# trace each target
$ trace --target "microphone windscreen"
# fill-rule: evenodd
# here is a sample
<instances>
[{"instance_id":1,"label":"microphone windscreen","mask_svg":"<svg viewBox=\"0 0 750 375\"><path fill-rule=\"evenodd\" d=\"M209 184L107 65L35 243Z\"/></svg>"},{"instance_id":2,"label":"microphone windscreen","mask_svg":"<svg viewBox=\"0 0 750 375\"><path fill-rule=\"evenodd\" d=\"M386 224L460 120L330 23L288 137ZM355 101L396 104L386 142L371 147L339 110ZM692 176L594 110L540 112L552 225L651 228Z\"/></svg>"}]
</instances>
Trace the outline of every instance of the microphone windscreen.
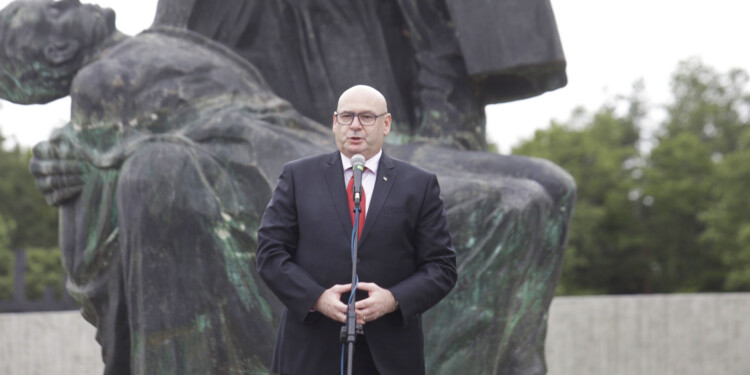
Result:
<instances>
[{"instance_id":1,"label":"microphone windscreen","mask_svg":"<svg viewBox=\"0 0 750 375\"><path fill-rule=\"evenodd\" d=\"M365 160L364 156L360 154L355 154L351 159L352 167L353 169L357 168L357 169L361 170L364 168Z\"/></svg>"}]
</instances>

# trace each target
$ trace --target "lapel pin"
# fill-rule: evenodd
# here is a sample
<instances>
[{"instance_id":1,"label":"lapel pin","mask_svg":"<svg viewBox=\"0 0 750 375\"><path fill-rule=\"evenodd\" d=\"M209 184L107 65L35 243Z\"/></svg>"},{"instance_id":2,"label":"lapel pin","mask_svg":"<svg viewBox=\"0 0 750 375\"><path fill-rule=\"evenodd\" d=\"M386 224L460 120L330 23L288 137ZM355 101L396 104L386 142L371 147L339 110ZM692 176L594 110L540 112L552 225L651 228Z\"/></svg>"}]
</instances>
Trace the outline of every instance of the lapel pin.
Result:
<instances>
[{"instance_id":1,"label":"lapel pin","mask_svg":"<svg viewBox=\"0 0 750 375\"><path fill-rule=\"evenodd\" d=\"M383 176L383 180L386 181L388 181L388 178L385 176Z\"/></svg>"}]
</instances>

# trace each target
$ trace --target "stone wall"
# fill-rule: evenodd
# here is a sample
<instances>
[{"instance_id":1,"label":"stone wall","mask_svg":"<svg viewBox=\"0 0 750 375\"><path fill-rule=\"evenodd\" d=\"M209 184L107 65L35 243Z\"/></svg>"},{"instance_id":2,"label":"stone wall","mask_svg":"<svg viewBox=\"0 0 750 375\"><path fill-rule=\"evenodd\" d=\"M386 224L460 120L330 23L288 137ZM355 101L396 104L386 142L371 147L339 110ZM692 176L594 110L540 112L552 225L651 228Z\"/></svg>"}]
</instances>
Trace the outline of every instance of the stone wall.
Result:
<instances>
[{"instance_id":1,"label":"stone wall","mask_svg":"<svg viewBox=\"0 0 750 375\"><path fill-rule=\"evenodd\" d=\"M27 313L8 313L0 314L0 375L51 375L84 374L89 375L102 374L104 366L100 356L100 348L95 339L95 328L83 319L78 311Z\"/></svg>"},{"instance_id":2,"label":"stone wall","mask_svg":"<svg viewBox=\"0 0 750 375\"><path fill-rule=\"evenodd\" d=\"M632 296L556 297L551 305L546 345L548 375L715 375L750 375L750 293L732 294L692 294Z\"/></svg>"},{"instance_id":3,"label":"stone wall","mask_svg":"<svg viewBox=\"0 0 750 375\"><path fill-rule=\"evenodd\" d=\"M750 375L750 293L710 294L630 296L560 297L554 298L550 311L546 348L549 375L672 375L710 374L735 375ZM94 341L95 330L81 318L78 312L0 314L0 375L101 374L103 366L99 356L99 345Z\"/></svg>"}]
</instances>

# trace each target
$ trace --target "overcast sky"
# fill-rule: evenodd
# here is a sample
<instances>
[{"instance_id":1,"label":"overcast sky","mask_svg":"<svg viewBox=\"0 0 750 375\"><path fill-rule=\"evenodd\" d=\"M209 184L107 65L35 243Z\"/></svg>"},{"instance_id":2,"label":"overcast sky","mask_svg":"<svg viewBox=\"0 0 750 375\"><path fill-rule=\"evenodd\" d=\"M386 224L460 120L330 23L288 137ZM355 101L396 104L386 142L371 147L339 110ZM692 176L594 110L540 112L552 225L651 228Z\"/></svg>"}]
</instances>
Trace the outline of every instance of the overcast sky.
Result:
<instances>
[{"instance_id":1,"label":"overcast sky","mask_svg":"<svg viewBox=\"0 0 750 375\"><path fill-rule=\"evenodd\" d=\"M490 140L498 144L502 153L508 153L511 147L522 139L530 138L536 129L547 127L551 119L567 120L571 110L578 105L593 111L616 95L630 93L633 81L643 78L646 88L646 96L655 107L664 104L670 98L669 80L679 61L695 56L722 72L735 67L750 71L750 50L748 46L750 7L750 0L551 0L553 5L568 66L568 85L561 89L530 99L487 107L488 122L487 127ZM61 126L69 118L70 101L66 98L46 105L19 106L0 100L0 128L11 144L16 142L29 147L47 138L53 128ZM151 25L157 0L99 0L90 2L114 9L117 13L117 27L131 36ZM659 120L659 113L655 112L651 120L653 127ZM0 9L11 1L0 0Z\"/></svg>"}]
</instances>

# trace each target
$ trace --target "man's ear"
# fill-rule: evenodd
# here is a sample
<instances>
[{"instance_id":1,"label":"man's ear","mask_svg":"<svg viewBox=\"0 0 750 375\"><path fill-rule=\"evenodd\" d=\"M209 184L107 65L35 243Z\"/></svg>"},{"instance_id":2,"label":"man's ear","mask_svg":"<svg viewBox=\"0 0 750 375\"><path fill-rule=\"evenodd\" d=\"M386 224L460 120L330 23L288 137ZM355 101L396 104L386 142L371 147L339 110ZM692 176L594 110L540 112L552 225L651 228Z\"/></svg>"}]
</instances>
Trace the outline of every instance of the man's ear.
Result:
<instances>
[{"instance_id":1,"label":"man's ear","mask_svg":"<svg viewBox=\"0 0 750 375\"><path fill-rule=\"evenodd\" d=\"M71 60L75 57L81 44L75 39L66 39L62 40L53 41L44 48L44 54L46 59L55 65L62 64Z\"/></svg>"},{"instance_id":2,"label":"man's ear","mask_svg":"<svg viewBox=\"0 0 750 375\"><path fill-rule=\"evenodd\" d=\"M389 134L391 130L392 118L390 113L388 113L385 115L384 122L384 135L388 135Z\"/></svg>"}]
</instances>

